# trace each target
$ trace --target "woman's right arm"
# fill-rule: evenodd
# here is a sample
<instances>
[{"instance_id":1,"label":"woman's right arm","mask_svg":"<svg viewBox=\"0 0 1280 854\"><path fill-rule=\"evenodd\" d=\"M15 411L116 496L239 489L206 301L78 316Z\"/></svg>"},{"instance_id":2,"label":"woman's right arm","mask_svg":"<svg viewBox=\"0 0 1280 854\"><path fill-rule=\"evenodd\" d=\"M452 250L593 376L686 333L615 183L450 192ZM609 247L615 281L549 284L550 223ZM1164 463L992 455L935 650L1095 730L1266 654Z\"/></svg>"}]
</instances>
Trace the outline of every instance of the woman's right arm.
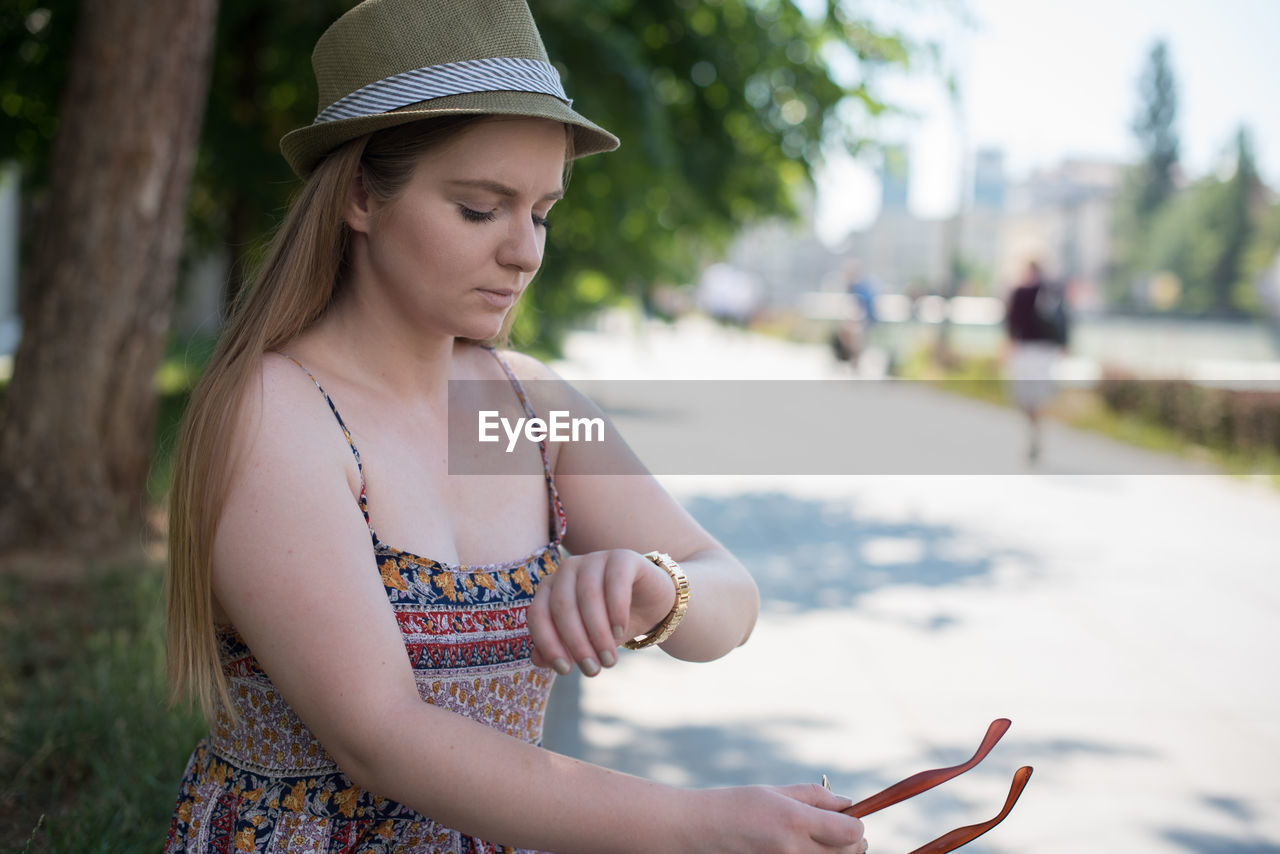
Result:
<instances>
[{"instance_id":1,"label":"woman's right arm","mask_svg":"<svg viewBox=\"0 0 1280 854\"><path fill-rule=\"evenodd\" d=\"M355 471L349 451L322 399L294 366L271 355L263 360L262 385L252 381L238 423L232 482L214 545L214 594L278 690L354 782L464 832L499 842L567 854L610 851L785 852L858 851L862 823L834 811L850 804L815 785L780 788L755 787L698 791L677 789L554 754L421 700L392 608L387 599L370 546L368 531L352 493Z\"/></svg>"}]
</instances>

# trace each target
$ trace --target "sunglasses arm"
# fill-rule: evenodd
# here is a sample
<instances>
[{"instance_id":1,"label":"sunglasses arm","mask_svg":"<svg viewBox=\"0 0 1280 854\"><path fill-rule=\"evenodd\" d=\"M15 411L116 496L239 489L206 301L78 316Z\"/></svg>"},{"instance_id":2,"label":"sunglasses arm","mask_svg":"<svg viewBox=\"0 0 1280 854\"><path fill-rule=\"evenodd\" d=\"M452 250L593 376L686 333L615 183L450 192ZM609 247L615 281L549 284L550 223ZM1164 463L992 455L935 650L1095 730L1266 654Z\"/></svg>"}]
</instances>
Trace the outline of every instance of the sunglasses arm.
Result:
<instances>
[{"instance_id":1,"label":"sunglasses arm","mask_svg":"<svg viewBox=\"0 0 1280 854\"><path fill-rule=\"evenodd\" d=\"M1029 766L1023 766L1017 770L1004 806L998 815L989 821L956 829L914 850L908 854L944 854L962 847L995 827L1009 814L1034 770Z\"/></svg>"},{"instance_id":2,"label":"sunglasses arm","mask_svg":"<svg viewBox=\"0 0 1280 854\"><path fill-rule=\"evenodd\" d=\"M1001 717L991 723L977 751L968 761L954 766L920 772L890 786L878 793L848 807L842 812L855 817L861 818L926 791L971 769L986 757L1011 726L1011 720Z\"/></svg>"}]
</instances>

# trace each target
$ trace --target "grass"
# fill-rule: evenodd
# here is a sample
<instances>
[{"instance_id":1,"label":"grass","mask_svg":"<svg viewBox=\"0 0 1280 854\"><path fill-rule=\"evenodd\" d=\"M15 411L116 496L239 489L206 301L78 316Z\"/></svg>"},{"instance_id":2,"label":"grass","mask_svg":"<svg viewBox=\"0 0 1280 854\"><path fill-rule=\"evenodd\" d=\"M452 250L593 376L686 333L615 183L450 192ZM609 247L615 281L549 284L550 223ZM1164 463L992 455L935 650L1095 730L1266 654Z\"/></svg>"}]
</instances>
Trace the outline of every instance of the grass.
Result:
<instances>
[{"instance_id":1,"label":"grass","mask_svg":"<svg viewBox=\"0 0 1280 854\"><path fill-rule=\"evenodd\" d=\"M1208 446L1191 442L1163 423L1111 409L1094 390L1078 387L1061 388L1047 411L1048 416L1077 429L1088 430L1139 448L1208 463L1231 475L1244 476L1263 476L1274 486L1280 489L1280 452L1245 452L1225 446ZM945 390L1001 406L1015 406L1008 396L1006 383L1002 380L998 359L993 356L958 359L948 368L939 367L928 352L920 350L903 362L901 373L902 378L927 381Z\"/></svg>"},{"instance_id":2,"label":"grass","mask_svg":"<svg viewBox=\"0 0 1280 854\"><path fill-rule=\"evenodd\" d=\"M163 669L163 568L155 563L98 568L75 582L0 576L0 796L0 849L38 854L125 854L159 851L162 846L185 760L205 727L194 713L167 708L168 689Z\"/></svg>"},{"instance_id":3,"label":"grass","mask_svg":"<svg viewBox=\"0 0 1280 854\"><path fill-rule=\"evenodd\" d=\"M168 707L168 687L163 665L164 637L163 563L91 567L77 580L51 580L57 573L0 574L0 851L33 854L151 854L162 849L185 761L206 726L196 713ZM210 341L172 347L157 378L160 397L148 495L153 503L162 504L169 488L173 444L190 387L208 355Z\"/></svg>"}]
</instances>

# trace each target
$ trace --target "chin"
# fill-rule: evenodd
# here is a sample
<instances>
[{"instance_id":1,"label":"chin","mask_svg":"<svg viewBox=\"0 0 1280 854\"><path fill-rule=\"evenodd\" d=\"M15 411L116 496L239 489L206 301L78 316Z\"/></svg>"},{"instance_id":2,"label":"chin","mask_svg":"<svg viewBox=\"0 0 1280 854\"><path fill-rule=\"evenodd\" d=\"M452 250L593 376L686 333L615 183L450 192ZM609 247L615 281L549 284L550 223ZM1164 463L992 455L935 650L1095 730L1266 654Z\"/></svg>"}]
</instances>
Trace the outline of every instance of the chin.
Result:
<instances>
[{"instance_id":1,"label":"chin","mask_svg":"<svg viewBox=\"0 0 1280 854\"><path fill-rule=\"evenodd\" d=\"M487 341L498 338L502 333L505 324L506 313L489 322L479 322L466 324L466 328L458 333L456 337L474 341Z\"/></svg>"}]
</instances>

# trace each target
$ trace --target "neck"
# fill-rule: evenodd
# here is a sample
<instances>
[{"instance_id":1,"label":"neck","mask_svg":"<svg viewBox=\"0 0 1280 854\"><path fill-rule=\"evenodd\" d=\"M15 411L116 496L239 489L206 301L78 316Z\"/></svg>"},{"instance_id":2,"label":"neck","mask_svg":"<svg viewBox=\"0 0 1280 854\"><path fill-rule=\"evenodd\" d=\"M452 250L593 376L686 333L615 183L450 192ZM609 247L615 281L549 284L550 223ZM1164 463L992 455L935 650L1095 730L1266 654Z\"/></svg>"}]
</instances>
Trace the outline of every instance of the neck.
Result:
<instances>
[{"instance_id":1,"label":"neck","mask_svg":"<svg viewBox=\"0 0 1280 854\"><path fill-rule=\"evenodd\" d=\"M439 399L447 394L449 380L453 372L455 350L461 343L452 336L417 328L391 313L376 311L349 293L348 298L338 300L312 330L317 340L351 373L357 375L362 384L382 389L401 400Z\"/></svg>"}]
</instances>

